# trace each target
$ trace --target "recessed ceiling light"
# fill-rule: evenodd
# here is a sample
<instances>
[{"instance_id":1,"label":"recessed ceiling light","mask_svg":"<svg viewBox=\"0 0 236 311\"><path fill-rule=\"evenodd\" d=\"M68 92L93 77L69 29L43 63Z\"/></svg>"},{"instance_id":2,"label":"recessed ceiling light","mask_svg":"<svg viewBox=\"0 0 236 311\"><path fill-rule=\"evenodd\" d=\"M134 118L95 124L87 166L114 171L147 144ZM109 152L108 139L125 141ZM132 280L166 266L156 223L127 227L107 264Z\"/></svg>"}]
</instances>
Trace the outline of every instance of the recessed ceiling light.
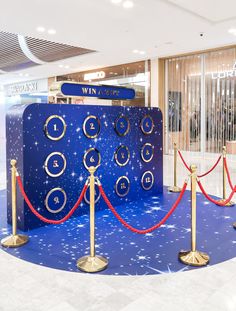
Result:
<instances>
[{"instance_id":1,"label":"recessed ceiling light","mask_svg":"<svg viewBox=\"0 0 236 311\"><path fill-rule=\"evenodd\" d=\"M134 4L133 1L127 0L123 2L123 7L127 9L132 8L133 8Z\"/></svg>"},{"instance_id":2,"label":"recessed ceiling light","mask_svg":"<svg viewBox=\"0 0 236 311\"><path fill-rule=\"evenodd\" d=\"M134 53L136 54L140 52L136 49L134 49L133 52Z\"/></svg>"},{"instance_id":3,"label":"recessed ceiling light","mask_svg":"<svg viewBox=\"0 0 236 311\"><path fill-rule=\"evenodd\" d=\"M64 68L68 69L70 66L69 65L65 65Z\"/></svg>"},{"instance_id":4,"label":"recessed ceiling light","mask_svg":"<svg viewBox=\"0 0 236 311\"><path fill-rule=\"evenodd\" d=\"M63 68L65 66L61 64L57 66L60 68Z\"/></svg>"},{"instance_id":5,"label":"recessed ceiling light","mask_svg":"<svg viewBox=\"0 0 236 311\"><path fill-rule=\"evenodd\" d=\"M230 33L236 35L236 29L234 28L232 28L227 31Z\"/></svg>"},{"instance_id":6,"label":"recessed ceiling light","mask_svg":"<svg viewBox=\"0 0 236 311\"><path fill-rule=\"evenodd\" d=\"M37 31L42 33L45 32L45 28L41 26L40 26L36 28Z\"/></svg>"},{"instance_id":7,"label":"recessed ceiling light","mask_svg":"<svg viewBox=\"0 0 236 311\"><path fill-rule=\"evenodd\" d=\"M123 1L121 0L111 0L111 3L115 4L119 4Z\"/></svg>"},{"instance_id":8,"label":"recessed ceiling light","mask_svg":"<svg viewBox=\"0 0 236 311\"><path fill-rule=\"evenodd\" d=\"M52 35L56 34L56 30L54 29L49 29L48 32L48 34Z\"/></svg>"},{"instance_id":9,"label":"recessed ceiling light","mask_svg":"<svg viewBox=\"0 0 236 311\"><path fill-rule=\"evenodd\" d=\"M140 56L141 55L143 55L147 52L143 51L139 51Z\"/></svg>"}]
</instances>

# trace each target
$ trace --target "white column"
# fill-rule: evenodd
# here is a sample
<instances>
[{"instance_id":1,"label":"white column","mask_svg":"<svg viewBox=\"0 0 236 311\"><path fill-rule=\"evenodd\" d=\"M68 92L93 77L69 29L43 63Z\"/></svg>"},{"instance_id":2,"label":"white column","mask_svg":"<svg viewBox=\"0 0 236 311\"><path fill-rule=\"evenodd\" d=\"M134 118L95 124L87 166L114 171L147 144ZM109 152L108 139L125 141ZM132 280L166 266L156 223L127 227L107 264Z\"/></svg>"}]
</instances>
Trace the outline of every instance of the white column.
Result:
<instances>
[{"instance_id":1,"label":"white column","mask_svg":"<svg viewBox=\"0 0 236 311\"><path fill-rule=\"evenodd\" d=\"M157 107L159 106L158 101L158 76L159 78L158 69L158 59L152 59L151 62L151 76L150 80L151 84L151 107Z\"/></svg>"},{"instance_id":2,"label":"white column","mask_svg":"<svg viewBox=\"0 0 236 311\"><path fill-rule=\"evenodd\" d=\"M201 121L200 119L201 125L201 140L200 145L201 143L201 149L200 151L203 155L206 151L206 104L205 99L206 101L205 94L205 56L204 53L201 57L201 109L200 113Z\"/></svg>"}]
</instances>

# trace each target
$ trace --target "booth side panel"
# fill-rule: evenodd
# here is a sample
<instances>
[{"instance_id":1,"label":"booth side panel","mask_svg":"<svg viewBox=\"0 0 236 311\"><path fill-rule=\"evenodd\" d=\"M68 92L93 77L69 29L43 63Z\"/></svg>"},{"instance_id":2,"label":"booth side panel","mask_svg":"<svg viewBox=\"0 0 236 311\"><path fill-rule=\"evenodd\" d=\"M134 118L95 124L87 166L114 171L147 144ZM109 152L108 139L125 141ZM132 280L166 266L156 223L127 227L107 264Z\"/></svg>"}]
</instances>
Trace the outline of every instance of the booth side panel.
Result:
<instances>
[{"instance_id":1,"label":"booth side panel","mask_svg":"<svg viewBox=\"0 0 236 311\"><path fill-rule=\"evenodd\" d=\"M23 131L22 112L22 108L18 106L14 106L7 114L6 119L6 161L7 183L7 220L9 224L12 224L12 209L11 186L11 165L10 163L13 158L17 161L17 169L20 174L22 179L24 180L23 171ZM17 227L22 230L26 229L25 228L24 201L17 186Z\"/></svg>"}]
</instances>

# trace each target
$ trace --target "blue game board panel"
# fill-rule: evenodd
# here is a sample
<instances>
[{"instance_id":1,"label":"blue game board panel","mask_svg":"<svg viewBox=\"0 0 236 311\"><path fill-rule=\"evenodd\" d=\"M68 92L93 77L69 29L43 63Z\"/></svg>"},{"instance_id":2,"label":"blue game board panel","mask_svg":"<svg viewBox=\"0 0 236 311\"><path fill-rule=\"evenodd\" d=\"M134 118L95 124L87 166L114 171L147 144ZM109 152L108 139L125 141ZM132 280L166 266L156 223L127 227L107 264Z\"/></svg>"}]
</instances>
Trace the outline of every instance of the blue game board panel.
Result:
<instances>
[{"instance_id":1,"label":"blue game board panel","mask_svg":"<svg viewBox=\"0 0 236 311\"><path fill-rule=\"evenodd\" d=\"M123 204L141 198L159 194L163 192L162 116L161 111L157 108L117 107L108 106L41 104L31 104L24 106L16 106L8 112L7 121L7 164L13 157L18 159L18 169L23 180L25 190L30 200L34 206L42 215L51 219L59 219L66 215L75 203L89 174L84 164L88 165L101 162L96 174L100 179L108 196L115 206ZM32 214L18 193L17 199L18 225L20 229L26 230L45 225ZM79 216L88 212L89 205L84 201L80 208L76 211L75 216ZM10 206L11 208L10 184L8 184L8 221L11 222ZM107 208L103 200L99 199L96 208L100 210ZM87 154L86 163L83 158ZM8 168L8 181L10 176Z\"/></svg>"}]
</instances>

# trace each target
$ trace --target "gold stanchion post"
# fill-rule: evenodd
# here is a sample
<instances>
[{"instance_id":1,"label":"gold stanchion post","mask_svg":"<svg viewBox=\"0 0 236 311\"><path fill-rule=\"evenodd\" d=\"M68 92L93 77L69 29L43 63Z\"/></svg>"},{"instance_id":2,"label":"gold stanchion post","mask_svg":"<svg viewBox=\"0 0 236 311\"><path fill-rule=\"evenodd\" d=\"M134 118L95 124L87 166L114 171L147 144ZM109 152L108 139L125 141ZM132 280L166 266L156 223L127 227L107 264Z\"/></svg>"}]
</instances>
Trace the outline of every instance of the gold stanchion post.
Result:
<instances>
[{"instance_id":1,"label":"gold stanchion post","mask_svg":"<svg viewBox=\"0 0 236 311\"><path fill-rule=\"evenodd\" d=\"M196 250L196 197L197 175L197 169L196 165L191 165L191 172L192 170L191 179L191 204L192 208L191 223L191 250L189 251L181 251L179 254L179 258L182 263L193 266L203 266L208 264L209 260L209 256L205 253L200 252Z\"/></svg>"},{"instance_id":2,"label":"gold stanchion post","mask_svg":"<svg viewBox=\"0 0 236 311\"><path fill-rule=\"evenodd\" d=\"M177 149L177 145L178 144L174 143L174 186L168 188L168 191L176 193L181 192L181 188L177 186L177 155L178 151Z\"/></svg>"},{"instance_id":3,"label":"gold stanchion post","mask_svg":"<svg viewBox=\"0 0 236 311\"><path fill-rule=\"evenodd\" d=\"M9 236L1 240L1 245L5 247L10 247L12 248L19 247L27 243L29 239L26 235L17 234L17 218L16 199L16 181L17 171L16 167L17 161L13 159L11 161L11 171L12 199L12 235Z\"/></svg>"},{"instance_id":4,"label":"gold stanchion post","mask_svg":"<svg viewBox=\"0 0 236 311\"><path fill-rule=\"evenodd\" d=\"M95 179L94 174L97 168L93 167L89 167L88 169L90 174L90 254L89 256L85 256L81 258L77 261L77 266L81 271L92 273L101 271L107 268L108 264L108 260L104 257L95 255Z\"/></svg>"},{"instance_id":5,"label":"gold stanchion post","mask_svg":"<svg viewBox=\"0 0 236 311\"><path fill-rule=\"evenodd\" d=\"M220 203L224 202L227 198L226 197L226 170L224 163L224 159L226 158L226 146L224 146L223 149L222 153L223 159L223 198L219 200L219 204ZM235 205L235 203L231 201L229 202L228 202L225 206L229 207Z\"/></svg>"}]
</instances>

